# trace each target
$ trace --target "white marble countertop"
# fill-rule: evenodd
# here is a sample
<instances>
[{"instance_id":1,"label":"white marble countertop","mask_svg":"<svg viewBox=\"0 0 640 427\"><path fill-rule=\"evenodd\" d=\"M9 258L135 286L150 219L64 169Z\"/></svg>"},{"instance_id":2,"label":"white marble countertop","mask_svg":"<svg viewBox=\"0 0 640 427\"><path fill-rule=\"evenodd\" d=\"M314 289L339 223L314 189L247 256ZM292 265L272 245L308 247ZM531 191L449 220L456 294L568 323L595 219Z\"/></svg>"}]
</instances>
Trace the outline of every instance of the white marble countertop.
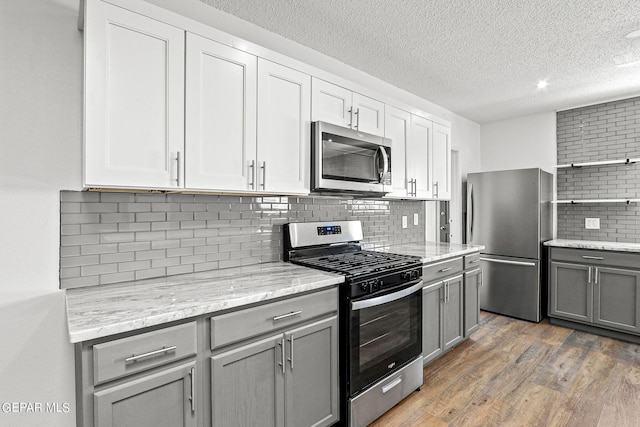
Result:
<instances>
[{"instance_id":1,"label":"white marble countertop","mask_svg":"<svg viewBox=\"0 0 640 427\"><path fill-rule=\"evenodd\" d=\"M450 243L424 242L420 243L413 243L387 246L370 248L372 250L416 256L422 258L423 264L464 255L481 251L485 247L481 245L473 245Z\"/></svg>"},{"instance_id":2,"label":"white marble countertop","mask_svg":"<svg viewBox=\"0 0 640 427\"><path fill-rule=\"evenodd\" d=\"M343 276L281 262L263 264L142 280L117 284L70 289L66 290L67 313L70 341L75 343L205 314L304 292L322 289L344 282Z\"/></svg>"},{"instance_id":3,"label":"white marble countertop","mask_svg":"<svg viewBox=\"0 0 640 427\"><path fill-rule=\"evenodd\" d=\"M615 242L601 241L576 240L562 239L557 239L555 240L551 240L544 243L546 246L555 247L601 250L625 252L633 252L640 253L640 244L636 243Z\"/></svg>"}]
</instances>

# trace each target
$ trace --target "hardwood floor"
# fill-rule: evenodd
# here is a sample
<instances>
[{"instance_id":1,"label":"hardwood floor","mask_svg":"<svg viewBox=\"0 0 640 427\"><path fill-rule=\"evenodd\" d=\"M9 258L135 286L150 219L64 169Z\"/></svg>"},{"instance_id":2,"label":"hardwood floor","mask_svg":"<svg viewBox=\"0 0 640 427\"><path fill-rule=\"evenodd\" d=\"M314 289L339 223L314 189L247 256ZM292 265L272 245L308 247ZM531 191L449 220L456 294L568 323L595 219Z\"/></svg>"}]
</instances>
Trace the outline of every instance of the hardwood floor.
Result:
<instances>
[{"instance_id":1,"label":"hardwood floor","mask_svg":"<svg viewBox=\"0 0 640 427\"><path fill-rule=\"evenodd\" d=\"M546 426L607 427L640 426L640 345L625 342L551 325L547 320L537 324L488 313L482 312L480 329L468 340L424 369L424 384L420 391L412 394L371 425L376 427L389 426L457 426Z\"/></svg>"}]
</instances>

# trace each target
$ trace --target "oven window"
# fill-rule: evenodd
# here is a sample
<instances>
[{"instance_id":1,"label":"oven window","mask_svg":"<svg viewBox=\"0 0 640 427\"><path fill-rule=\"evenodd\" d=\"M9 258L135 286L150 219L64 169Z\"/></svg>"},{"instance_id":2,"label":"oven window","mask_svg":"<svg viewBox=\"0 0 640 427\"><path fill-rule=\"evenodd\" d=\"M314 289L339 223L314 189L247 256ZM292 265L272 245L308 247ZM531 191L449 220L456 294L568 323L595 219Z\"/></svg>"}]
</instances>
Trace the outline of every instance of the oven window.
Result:
<instances>
[{"instance_id":1,"label":"oven window","mask_svg":"<svg viewBox=\"0 0 640 427\"><path fill-rule=\"evenodd\" d=\"M391 372L420 354L422 350L421 329L422 292L420 291L404 298L383 304L351 311L350 340L351 391L356 392L372 382Z\"/></svg>"},{"instance_id":2,"label":"oven window","mask_svg":"<svg viewBox=\"0 0 640 427\"><path fill-rule=\"evenodd\" d=\"M379 172L383 170L382 159L378 154L378 145L361 141L349 139L341 136L328 133L322 133L322 177L326 179L333 179L369 183L379 183L381 178Z\"/></svg>"}]
</instances>

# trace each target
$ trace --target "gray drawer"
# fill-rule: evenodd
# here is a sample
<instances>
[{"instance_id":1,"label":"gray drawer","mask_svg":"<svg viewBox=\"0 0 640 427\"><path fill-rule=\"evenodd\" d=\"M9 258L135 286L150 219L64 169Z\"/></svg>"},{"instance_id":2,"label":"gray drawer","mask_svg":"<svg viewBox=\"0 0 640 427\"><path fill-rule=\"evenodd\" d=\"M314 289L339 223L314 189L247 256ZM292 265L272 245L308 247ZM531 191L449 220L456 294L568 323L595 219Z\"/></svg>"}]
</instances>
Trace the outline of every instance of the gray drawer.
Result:
<instances>
[{"instance_id":1,"label":"gray drawer","mask_svg":"<svg viewBox=\"0 0 640 427\"><path fill-rule=\"evenodd\" d=\"M459 274L463 269L463 258L460 257L455 258L430 264L423 267L423 280L425 284L448 277L452 275Z\"/></svg>"},{"instance_id":2,"label":"gray drawer","mask_svg":"<svg viewBox=\"0 0 640 427\"><path fill-rule=\"evenodd\" d=\"M145 370L196 354L196 323L193 322L100 344L93 345L94 375L94 385Z\"/></svg>"},{"instance_id":3,"label":"gray drawer","mask_svg":"<svg viewBox=\"0 0 640 427\"><path fill-rule=\"evenodd\" d=\"M338 311L338 291L336 287L331 289L238 311L210 318L211 328L211 349L255 336L304 321L325 314Z\"/></svg>"},{"instance_id":4,"label":"gray drawer","mask_svg":"<svg viewBox=\"0 0 640 427\"><path fill-rule=\"evenodd\" d=\"M565 261L589 265L613 266L634 268L636 269L640 268L640 254L632 253L592 250L561 248L551 248L551 259L555 261Z\"/></svg>"},{"instance_id":5,"label":"gray drawer","mask_svg":"<svg viewBox=\"0 0 640 427\"><path fill-rule=\"evenodd\" d=\"M479 252L467 255L464 256L464 269L467 270L474 268L479 267L480 263L480 254Z\"/></svg>"}]
</instances>

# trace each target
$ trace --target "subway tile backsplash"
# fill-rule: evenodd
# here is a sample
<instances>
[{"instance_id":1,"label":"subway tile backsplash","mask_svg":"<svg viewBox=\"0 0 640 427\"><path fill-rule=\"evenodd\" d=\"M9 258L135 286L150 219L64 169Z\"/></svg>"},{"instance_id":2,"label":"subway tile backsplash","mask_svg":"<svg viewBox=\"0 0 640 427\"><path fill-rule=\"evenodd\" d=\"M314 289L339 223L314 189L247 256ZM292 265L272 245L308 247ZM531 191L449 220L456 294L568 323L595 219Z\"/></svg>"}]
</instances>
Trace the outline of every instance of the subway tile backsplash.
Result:
<instances>
[{"instance_id":1,"label":"subway tile backsplash","mask_svg":"<svg viewBox=\"0 0 640 427\"><path fill-rule=\"evenodd\" d=\"M348 199L331 197L280 197L135 193L83 192L61 191L60 283L62 288L100 285L156 277L282 260L283 252L283 224L290 222L344 220L362 220L364 240L368 245L377 246L425 241L425 202L412 201ZM401 229L402 216L408 216L408 228ZM417 212L420 226L413 226L413 216Z\"/></svg>"},{"instance_id":2,"label":"subway tile backsplash","mask_svg":"<svg viewBox=\"0 0 640 427\"><path fill-rule=\"evenodd\" d=\"M565 164L606 160L614 160L640 157L640 97L590 106L557 113L557 155L559 164ZM557 205L558 219L557 234L559 238L640 243L640 203L588 203L586 204L561 204ZM640 164L630 164L561 169L557 170L557 200L583 199L617 199L640 198ZM600 218L600 230L585 229L585 218Z\"/></svg>"}]
</instances>

